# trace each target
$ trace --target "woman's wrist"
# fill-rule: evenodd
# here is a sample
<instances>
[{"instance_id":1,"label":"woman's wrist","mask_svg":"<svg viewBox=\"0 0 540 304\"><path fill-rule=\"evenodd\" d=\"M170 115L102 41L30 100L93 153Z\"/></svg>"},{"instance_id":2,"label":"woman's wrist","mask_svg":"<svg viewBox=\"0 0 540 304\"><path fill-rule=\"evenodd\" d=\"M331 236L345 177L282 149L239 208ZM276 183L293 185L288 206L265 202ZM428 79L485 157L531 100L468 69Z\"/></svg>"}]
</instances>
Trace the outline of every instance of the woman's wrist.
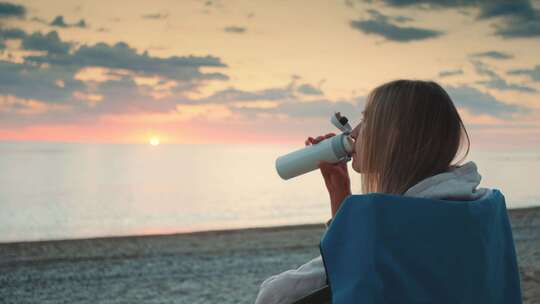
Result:
<instances>
[{"instance_id":1,"label":"woman's wrist","mask_svg":"<svg viewBox=\"0 0 540 304\"><path fill-rule=\"evenodd\" d=\"M331 206L332 218L333 218L339 209L340 206L343 200L347 197L352 194L350 190L346 190L338 193L333 193L331 196Z\"/></svg>"}]
</instances>

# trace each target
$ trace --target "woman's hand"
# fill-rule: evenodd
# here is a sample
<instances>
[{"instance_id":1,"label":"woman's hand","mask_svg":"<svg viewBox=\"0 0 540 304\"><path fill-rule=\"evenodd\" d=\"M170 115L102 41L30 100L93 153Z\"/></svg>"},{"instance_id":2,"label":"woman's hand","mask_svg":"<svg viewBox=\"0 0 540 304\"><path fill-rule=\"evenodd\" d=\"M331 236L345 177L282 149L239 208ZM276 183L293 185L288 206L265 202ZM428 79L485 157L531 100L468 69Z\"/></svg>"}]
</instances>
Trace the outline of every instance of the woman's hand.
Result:
<instances>
[{"instance_id":1,"label":"woman's hand","mask_svg":"<svg viewBox=\"0 0 540 304\"><path fill-rule=\"evenodd\" d=\"M344 160L334 164L324 161L319 162L319 167L330 196L331 204L332 218L336 214L342 201L351 194L350 180L348 172L347 164ZM323 136L319 136L315 138L309 137L305 140L305 145L316 144L325 139L326 139L336 135L334 133L330 133Z\"/></svg>"}]
</instances>

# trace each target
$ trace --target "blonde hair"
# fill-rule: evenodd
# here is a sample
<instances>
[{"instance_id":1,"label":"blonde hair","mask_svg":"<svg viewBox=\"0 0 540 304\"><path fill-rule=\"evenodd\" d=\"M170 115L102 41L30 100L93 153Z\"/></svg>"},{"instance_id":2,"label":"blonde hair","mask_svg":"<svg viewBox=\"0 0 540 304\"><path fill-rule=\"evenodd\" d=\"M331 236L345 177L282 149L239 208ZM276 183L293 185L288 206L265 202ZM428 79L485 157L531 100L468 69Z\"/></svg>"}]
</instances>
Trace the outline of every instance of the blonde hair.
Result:
<instances>
[{"instance_id":1,"label":"blonde hair","mask_svg":"<svg viewBox=\"0 0 540 304\"><path fill-rule=\"evenodd\" d=\"M461 163L468 153L470 148L470 140L461 118L450 97L441 86L434 82L428 81L397 80L382 85L374 89L368 96L361 131L359 135L362 141L362 145L358 154L360 165L362 169L362 193L377 192L396 194L402 194L408 189L420 181L430 176L449 170L458 153L466 140L466 151L464 155L456 164Z\"/></svg>"}]
</instances>

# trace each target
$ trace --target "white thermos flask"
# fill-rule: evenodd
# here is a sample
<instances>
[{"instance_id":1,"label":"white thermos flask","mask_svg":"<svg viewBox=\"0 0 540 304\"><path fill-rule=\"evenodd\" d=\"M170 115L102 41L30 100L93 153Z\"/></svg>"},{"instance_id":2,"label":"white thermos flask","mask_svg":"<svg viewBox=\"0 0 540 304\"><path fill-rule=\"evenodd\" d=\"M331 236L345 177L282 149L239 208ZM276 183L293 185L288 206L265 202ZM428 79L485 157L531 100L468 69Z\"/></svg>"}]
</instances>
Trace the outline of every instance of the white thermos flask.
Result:
<instances>
[{"instance_id":1,"label":"white thermos flask","mask_svg":"<svg viewBox=\"0 0 540 304\"><path fill-rule=\"evenodd\" d=\"M352 153L354 144L349 135L351 129L347 119L338 112L331 119L332 123L342 130L344 133L328 138L316 144L310 145L277 158L275 163L277 172L282 179L286 180L317 169L319 161L324 161L334 163L344 160L350 160L350 154Z\"/></svg>"}]
</instances>

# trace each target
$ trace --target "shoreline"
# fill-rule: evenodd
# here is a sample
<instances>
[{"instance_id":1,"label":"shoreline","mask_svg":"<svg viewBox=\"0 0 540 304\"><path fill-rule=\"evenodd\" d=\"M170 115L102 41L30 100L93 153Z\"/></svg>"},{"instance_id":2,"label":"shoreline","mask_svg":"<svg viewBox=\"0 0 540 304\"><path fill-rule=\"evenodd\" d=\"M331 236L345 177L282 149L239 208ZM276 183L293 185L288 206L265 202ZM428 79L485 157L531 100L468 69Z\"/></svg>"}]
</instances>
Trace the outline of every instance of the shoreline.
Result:
<instances>
[{"instance_id":1,"label":"shoreline","mask_svg":"<svg viewBox=\"0 0 540 304\"><path fill-rule=\"evenodd\" d=\"M266 226L253 227L237 228L212 229L196 231L180 232L149 234L117 235L76 238L68 238L36 240L7 242L0 242L0 247L6 245L34 244L62 242L81 241L119 240L122 239L171 237L188 236L194 236L198 235L202 236L233 233L250 232L277 231L324 227L324 223L319 223L294 224L288 225ZM540 213L540 206L534 206L530 207L526 207L507 209L509 217L520 216L531 213Z\"/></svg>"},{"instance_id":2,"label":"shoreline","mask_svg":"<svg viewBox=\"0 0 540 304\"><path fill-rule=\"evenodd\" d=\"M202 236L222 234L237 233L253 231L253 232L262 231L272 231L291 230L309 228L317 228L320 226L324 226L324 223L308 223L304 224L295 224L287 225L267 226L236 228L212 229L206 230L181 232L161 233L137 234L121 235L99 236L93 237L71 238L48 239L40 240L28 240L9 242L0 242L0 247L4 245L12 245L48 243L61 242L84 241L116 240L121 239L150 238L170 237L193 236L199 235Z\"/></svg>"},{"instance_id":3,"label":"shoreline","mask_svg":"<svg viewBox=\"0 0 540 304\"><path fill-rule=\"evenodd\" d=\"M59 240L0 244L0 298L6 303L119 303L222 303L226 304L253 303L263 280L277 273L296 268L319 255L319 243L326 226L322 224L317 224L207 231L173 234L92 238L71 240ZM524 304L540 303L540 207L508 210L518 259Z\"/></svg>"}]
</instances>

